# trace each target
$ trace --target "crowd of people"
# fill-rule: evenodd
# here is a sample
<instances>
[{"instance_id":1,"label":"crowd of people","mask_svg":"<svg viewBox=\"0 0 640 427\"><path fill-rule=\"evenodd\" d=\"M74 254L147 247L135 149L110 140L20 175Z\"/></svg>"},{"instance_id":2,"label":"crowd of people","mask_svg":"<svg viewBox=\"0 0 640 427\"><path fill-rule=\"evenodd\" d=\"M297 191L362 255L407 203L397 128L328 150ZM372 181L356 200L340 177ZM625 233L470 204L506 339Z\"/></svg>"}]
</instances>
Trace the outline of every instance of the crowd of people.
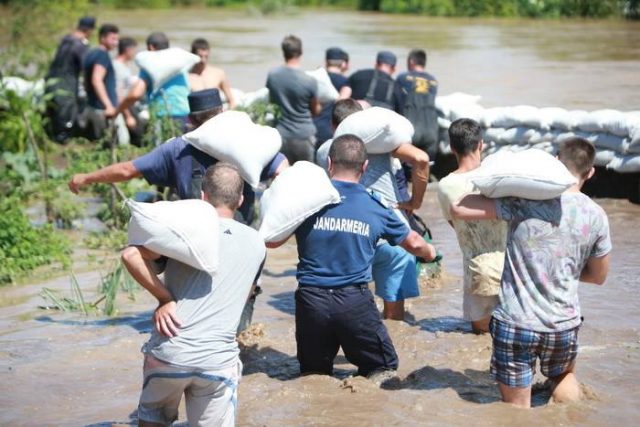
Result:
<instances>
[{"instance_id":1,"label":"crowd of people","mask_svg":"<svg viewBox=\"0 0 640 427\"><path fill-rule=\"evenodd\" d=\"M286 36L281 44L285 64L270 71L266 81L271 102L278 105L282 114L276 125L283 147L264 169L261 178L268 182L296 161L307 160L324 166L342 202L325 207L308 218L294 232L298 252L295 329L300 374L333 374L333 362L340 348L360 374L380 383L396 375L399 359L382 318L401 321L405 318L404 300L420 295L415 263L432 261L439 256L434 246L412 228L413 215L422 206L437 135L435 104L437 80L425 71L426 53L418 48L409 53L406 72L393 79L397 58L391 51L378 52L373 69L361 70L347 77L349 55L338 46L326 50L326 70L340 98L336 102L319 103L317 82L301 70L302 41L294 36ZM458 119L449 128L451 148L459 167L438 184L438 198L444 216L454 228L463 256L463 314L475 333L490 332L493 340L491 374L497 381L504 401L529 408L532 379L537 358L543 374L552 381L554 400L567 402L579 398L580 389L574 373L581 316L577 295L579 281L602 284L606 279L611 244L606 213L579 190L593 173L594 147L578 137L565 141L558 157L579 182L557 198L540 202L514 198L489 199L474 193L468 173L480 166L483 146L481 125L470 119ZM134 278L158 300L152 336L144 346L144 379L138 414L141 426L172 423L184 393L189 424L234 425L237 389L242 367L235 337L250 324L267 250L253 227L255 194L234 165L201 152L180 136L161 143L140 158L71 177L69 188L75 193L89 184L121 182L142 176L150 183L174 188L180 199L201 198L214 206L220 218L220 270L215 277L139 246L126 247L121 259ZM224 72L208 64L209 44L201 38L194 41L192 49L203 61L157 88L144 70L137 76L117 71L132 58L136 42L123 38L118 42L118 28L107 23L99 28L100 46L87 52L86 39L96 21L83 17L75 33L64 38L54 63L67 51L82 59L89 111L97 124L122 116L120 126L131 127L137 119L127 113L140 100L157 104L153 113L172 117L186 132L223 113L223 94L230 109L236 105ZM387 154L368 154L360 136L348 134L335 137L326 151L322 147L345 118L371 106L391 109L413 121L416 137ZM475 273L488 266L499 272L493 295L476 293L479 283L491 279ZM168 49L169 41L163 33L152 33L147 40L148 50ZM384 305L380 315L368 286L371 280ZM74 68L67 84L74 85L82 68ZM119 45L118 57L112 62L107 52ZM286 239L265 245L273 249L285 243ZM62 105L56 114L68 114ZM60 126L61 135L70 129Z\"/></svg>"}]
</instances>

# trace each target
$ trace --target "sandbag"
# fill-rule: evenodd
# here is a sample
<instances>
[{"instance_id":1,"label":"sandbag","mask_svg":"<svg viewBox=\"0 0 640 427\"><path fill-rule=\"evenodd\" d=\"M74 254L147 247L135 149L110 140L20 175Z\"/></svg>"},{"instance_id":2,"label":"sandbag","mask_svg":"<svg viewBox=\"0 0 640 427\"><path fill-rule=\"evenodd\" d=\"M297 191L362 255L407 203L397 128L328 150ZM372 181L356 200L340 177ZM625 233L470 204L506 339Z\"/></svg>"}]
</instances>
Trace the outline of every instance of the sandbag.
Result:
<instances>
[{"instance_id":1,"label":"sandbag","mask_svg":"<svg viewBox=\"0 0 640 427\"><path fill-rule=\"evenodd\" d=\"M540 108L539 111L540 118L544 129L549 129L551 128L559 130L571 130L573 126L569 113L566 109L554 107L546 107L544 108Z\"/></svg>"},{"instance_id":2,"label":"sandbag","mask_svg":"<svg viewBox=\"0 0 640 427\"><path fill-rule=\"evenodd\" d=\"M404 143L411 143L414 131L414 128L410 121L401 115L391 110L379 107L373 107L354 113L350 115L342 121L335 131L334 138L346 134L353 134L359 137L363 140L367 152L371 154L381 154L388 153L396 149L400 145Z\"/></svg>"},{"instance_id":3,"label":"sandbag","mask_svg":"<svg viewBox=\"0 0 640 427\"><path fill-rule=\"evenodd\" d=\"M219 224L217 212L210 203L195 199L176 201L162 201L154 203L142 203L127 199L127 204L131 211L131 216L128 228L128 241L129 245L143 246L156 253L181 262L214 275L218 267L219 241L218 242Z\"/></svg>"},{"instance_id":4,"label":"sandbag","mask_svg":"<svg viewBox=\"0 0 640 427\"><path fill-rule=\"evenodd\" d=\"M319 166L324 170L328 172L328 160L329 152L333 139L329 139L322 144L318 149L316 153L315 163Z\"/></svg>"},{"instance_id":5,"label":"sandbag","mask_svg":"<svg viewBox=\"0 0 640 427\"><path fill-rule=\"evenodd\" d=\"M510 196L533 200L544 200L554 198L576 183L576 179L559 160L544 151L533 149L527 149L517 153L502 150L486 158L479 168L470 173L470 179L482 194L490 198L506 197Z\"/></svg>"},{"instance_id":6,"label":"sandbag","mask_svg":"<svg viewBox=\"0 0 640 427\"><path fill-rule=\"evenodd\" d=\"M543 121L538 108L531 106L521 105L513 107L498 107L485 110L482 117L482 123L487 127L496 127L509 128L519 126L548 129Z\"/></svg>"},{"instance_id":7,"label":"sandbag","mask_svg":"<svg viewBox=\"0 0 640 427\"><path fill-rule=\"evenodd\" d=\"M616 157L616 152L612 150L605 150L597 149L594 160L594 166L605 167Z\"/></svg>"},{"instance_id":8,"label":"sandbag","mask_svg":"<svg viewBox=\"0 0 640 427\"><path fill-rule=\"evenodd\" d=\"M156 90L161 87L168 81L180 73L187 71L200 61L200 57L180 48L170 48L154 51L143 51L138 53L135 58L135 63L151 77L153 84L153 89Z\"/></svg>"},{"instance_id":9,"label":"sandbag","mask_svg":"<svg viewBox=\"0 0 640 427\"><path fill-rule=\"evenodd\" d=\"M581 130L587 132L607 132L619 136L624 137L628 135L629 131L627 124L627 116L623 113L615 110L607 109L602 110L597 110L584 115L581 120L577 123L577 127Z\"/></svg>"},{"instance_id":10,"label":"sandbag","mask_svg":"<svg viewBox=\"0 0 640 427\"><path fill-rule=\"evenodd\" d=\"M332 83L330 78L325 68L321 67L317 69L312 71L306 71L306 74L314 78L317 83L317 99L321 104L329 102L334 102L340 97L338 92Z\"/></svg>"},{"instance_id":11,"label":"sandbag","mask_svg":"<svg viewBox=\"0 0 640 427\"><path fill-rule=\"evenodd\" d=\"M264 102L269 102L269 88L264 87L256 91L244 93L242 97L238 102L238 106L243 108L247 108L257 103Z\"/></svg>"},{"instance_id":12,"label":"sandbag","mask_svg":"<svg viewBox=\"0 0 640 427\"><path fill-rule=\"evenodd\" d=\"M633 123L633 126L630 127L629 136L627 140L628 144L627 150L631 153L640 153L640 119L637 124Z\"/></svg>"},{"instance_id":13,"label":"sandbag","mask_svg":"<svg viewBox=\"0 0 640 427\"><path fill-rule=\"evenodd\" d=\"M453 121L464 118L473 120L479 123L481 123L483 116L485 111L483 107L477 104L458 104L456 105L451 105L449 119Z\"/></svg>"},{"instance_id":14,"label":"sandbag","mask_svg":"<svg viewBox=\"0 0 640 427\"><path fill-rule=\"evenodd\" d=\"M332 184L324 170L318 166L306 161L298 161L291 167L284 170L272 183L262 196L260 204L260 212L261 224L259 230L260 236L267 242L279 242L289 237L309 217L327 205L339 203L341 199L339 194Z\"/></svg>"},{"instance_id":15,"label":"sandbag","mask_svg":"<svg viewBox=\"0 0 640 427\"><path fill-rule=\"evenodd\" d=\"M611 161L607 166L607 168L619 173L633 173L640 172L640 155L623 155L617 154Z\"/></svg>"},{"instance_id":16,"label":"sandbag","mask_svg":"<svg viewBox=\"0 0 640 427\"><path fill-rule=\"evenodd\" d=\"M493 127L485 130L484 134L483 139L485 143L490 142L494 142L500 144L500 139L501 135L507 130L504 128L499 128Z\"/></svg>"},{"instance_id":17,"label":"sandbag","mask_svg":"<svg viewBox=\"0 0 640 427\"><path fill-rule=\"evenodd\" d=\"M8 76L0 78L0 92L4 90L10 90L15 92L17 96L21 97L32 96L39 97L44 94L45 86L44 78L34 81L29 81L18 77Z\"/></svg>"},{"instance_id":18,"label":"sandbag","mask_svg":"<svg viewBox=\"0 0 640 427\"><path fill-rule=\"evenodd\" d=\"M437 96L435 100L435 106L438 111L446 118L450 118L451 113L451 109L453 106L474 104L478 104L481 98L481 96L465 94L466 93L457 92L452 94L443 96Z\"/></svg>"},{"instance_id":19,"label":"sandbag","mask_svg":"<svg viewBox=\"0 0 640 427\"><path fill-rule=\"evenodd\" d=\"M196 129L182 136L186 141L198 149L219 160L228 162L237 166L242 177L254 189L260 184L260 176L265 166L271 161L281 148L281 137L277 130L273 128L254 124L246 113L238 111L227 111L213 117Z\"/></svg>"},{"instance_id":20,"label":"sandbag","mask_svg":"<svg viewBox=\"0 0 640 427\"><path fill-rule=\"evenodd\" d=\"M439 116L437 120L439 128L448 129L450 126L452 122L451 121L447 119Z\"/></svg>"},{"instance_id":21,"label":"sandbag","mask_svg":"<svg viewBox=\"0 0 640 427\"><path fill-rule=\"evenodd\" d=\"M471 273L471 293L475 295L487 297L492 296L499 295L501 287L501 279L504 266L504 252L498 251L484 253L470 259L469 265L469 269Z\"/></svg>"},{"instance_id":22,"label":"sandbag","mask_svg":"<svg viewBox=\"0 0 640 427\"><path fill-rule=\"evenodd\" d=\"M515 144L520 145L524 144L528 144L530 140L534 137L540 133L536 129L525 127L514 127L505 130L499 137L499 142L502 144L507 144L511 145Z\"/></svg>"}]
</instances>

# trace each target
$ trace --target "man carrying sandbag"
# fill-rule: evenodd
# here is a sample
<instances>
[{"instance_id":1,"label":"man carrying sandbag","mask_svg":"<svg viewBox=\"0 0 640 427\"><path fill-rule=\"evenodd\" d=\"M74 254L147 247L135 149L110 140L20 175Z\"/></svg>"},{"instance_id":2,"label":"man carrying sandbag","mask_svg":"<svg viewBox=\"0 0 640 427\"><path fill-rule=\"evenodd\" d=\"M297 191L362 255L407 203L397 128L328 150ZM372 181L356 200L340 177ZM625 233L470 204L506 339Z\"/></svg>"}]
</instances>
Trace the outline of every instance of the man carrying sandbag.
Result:
<instances>
[{"instance_id":1,"label":"man carrying sandbag","mask_svg":"<svg viewBox=\"0 0 640 427\"><path fill-rule=\"evenodd\" d=\"M368 166L359 181L365 188L378 194L391 206L395 208L396 215L405 223L409 224L406 213L410 214L421 207L426 189L429 172L429 158L427 154L406 141L388 154L368 154ZM383 318L394 320L405 320L405 300L419 296L418 278L416 268L416 258L401 247L390 245L381 240L377 245L372 267L372 272L376 295L383 299ZM335 129L348 117L362 110L362 106L352 99L338 101L334 107L332 119ZM410 197L401 192L394 163L395 158L412 165L412 193ZM318 151L318 164L326 166L327 149L325 145Z\"/></svg>"},{"instance_id":2,"label":"man carrying sandbag","mask_svg":"<svg viewBox=\"0 0 640 427\"><path fill-rule=\"evenodd\" d=\"M190 425L234 426L237 401L237 389L242 370L235 334L247 296L262 267L266 253L263 241L254 229L233 220L234 212L242 202L243 181L236 167L227 163L219 163L207 170L203 182L203 198L214 206L219 218L218 240L220 248L217 272L213 275L175 260L163 257L142 246L129 246L123 251L122 261L133 277L158 300L159 305L153 316L155 327L148 342L142 348L144 355L144 380L138 410L139 425L168 425L177 419L180 400L185 394L187 418ZM164 270L164 283L157 276Z\"/></svg>"},{"instance_id":3,"label":"man carrying sandbag","mask_svg":"<svg viewBox=\"0 0 640 427\"><path fill-rule=\"evenodd\" d=\"M317 99L318 86L315 80L301 70L302 42L297 36L289 35L284 38L281 45L286 64L270 71L267 78L266 86L269 90L270 102L278 106L281 114L276 127L282 138L282 152L292 165L299 160L304 160L313 162L315 153L315 136L316 130L312 118L320 113L321 106Z\"/></svg>"},{"instance_id":4,"label":"man carrying sandbag","mask_svg":"<svg viewBox=\"0 0 640 427\"><path fill-rule=\"evenodd\" d=\"M356 100L364 100L372 106L378 106L392 110L402 114L403 110L402 99L402 92L399 86L395 84L393 77L397 61L396 55L389 51L382 51L377 54L375 66L373 69L368 69L360 70L351 75L348 80L348 84L352 91L351 97Z\"/></svg>"},{"instance_id":5,"label":"man carrying sandbag","mask_svg":"<svg viewBox=\"0 0 640 427\"><path fill-rule=\"evenodd\" d=\"M611 242L607 216L603 209L580 191L582 186L594 173L595 148L587 141L580 138L572 138L564 141L559 151L558 158L575 178L575 183L558 197L547 200L530 200L509 197L492 199L479 195L469 195L451 207L451 217L464 220L499 219L507 221L508 229L504 270L501 281L500 303L494 311L490 326L493 343L491 374L498 382L503 401L529 409L531 400L531 387L537 357L539 358L542 373L550 379L553 385L552 399L558 403L580 399L581 389L574 373L578 350L577 339L582 320L578 296L579 281L603 284L608 273Z\"/></svg>"},{"instance_id":6,"label":"man carrying sandbag","mask_svg":"<svg viewBox=\"0 0 640 427\"><path fill-rule=\"evenodd\" d=\"M378 239L385 238L391 245L399 245L414 254L431 261L436 255L434 247L424 241L420 235L410 230L380 198L369 192L359 182L367 167L367 155L362 140L354 135L342 135L333 141L329 154L329 175L341 198L341 203L327 206L305 220L295 231L299 260L297 271L298 288L296 292L296 330L297 356L302 374L332 374L334 358L341 346L348 361L358 367L358 374L382 381L390 378L398 365L397 355L386 328L382 322L368 287L371 276L371 265ZM271 248L283 245L286 240L266 244Z\"/></svg>"},{"instance_id":7,"label":"man carrying sandbag","mask_svg":"<svg viewBox=\"0 0 640 427\"><path fill-rule=\"evenodd\" d=\"M150 184L170 187L175 189L180 199L189 199L198 198L202 188L202 179L205 169L219 161L196 148L181 137L177 137L168 141L146 154L133 160L114 164L89 173L77 174L72 177L68 185L71 191L77 194L83 186L98 183L114 183L128 181L134 178L144 177ZM210 89L189 94L189 102L191 111L190 120L197 127L222 112L222 103L218 90ZM243 189L243 202L238 210L241 220L247 224L252 224L254 217L254 209L255 193L246 182ZM278 152L264 169L261 177L265 180L273 178L288 165L286 158ZM250 326L255 297L259 291L258 287L256 293L251 297L247 305L247 311L240 324L238 333Z\"/></svg>"},{"instance_id":8,"label":"man carrying sandbag","mask_svg":"<svg viewBox=\"0 0 640 427\"><path fill-rule=\"evenodd\" d=\"M452 205L462 197L474 191L474 187L467 174L480 166L483 147L483 129L478 123L470 119L459 119L452 123L448 131L451 149L458 162L458 169L438 182L438 199L444 217L454 229L463 255L463 318L470 322L474 333L488 333L491 314L499 301L498 296L503 263L507 229L505 222L497 220L487 221L468 221L452 218L449 212ZM497 281L491 295L480 293L481 282L492 278L474 274L480 268L496 270ZM481 265L477 265L479 260Z\"/></svg>"},{"instance_id":9,"label":"man carrying sandbag","mask_svg":"<svg viewBox=\"0 0 640 427\"><path fill-rule=\"evenodd\" d=\"M150 110L156 117L161 119L169 117L176 125L176 130L179 134L186 130L188 116L190 113L188 99L189 90L188 77L186 71L180 71L165 82L160 87L156 87L149 72L142 68L138 79L134 84L125 98L116 109L114 116L121 114L130 108L137 102L146 96L149 103ZM169 49L169 40L163 32L154 32L148 36L146 42L148 51L157 51Z\"/></svg>"}]
</instances>

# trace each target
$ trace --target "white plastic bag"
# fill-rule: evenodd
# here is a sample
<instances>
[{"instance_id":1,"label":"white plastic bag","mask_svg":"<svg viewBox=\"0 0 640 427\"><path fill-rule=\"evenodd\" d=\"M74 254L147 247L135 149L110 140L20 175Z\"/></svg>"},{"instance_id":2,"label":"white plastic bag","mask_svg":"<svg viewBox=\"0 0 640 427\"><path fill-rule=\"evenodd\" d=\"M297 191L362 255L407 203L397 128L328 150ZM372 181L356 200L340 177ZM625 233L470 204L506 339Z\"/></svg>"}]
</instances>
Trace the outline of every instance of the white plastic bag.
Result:
<instances>
[{"instance_id":1,"label":"white plastic bag","mask_svg":"<svg viewBox=\"0 0 640 427\"><path fill-rule=\"evenodd\" d=\"M339 98L339 94L333 85L329 76L325 68L321 67L317 69L312 71L306 71L306 74L312 77L316 80L318 88L317 95L317 99L321 104L329 102L334 102Z\"/></svg>"},{"instance_id":2,"label":"white plastic bag","mask_svg":"<svg viewBox=\"0 0 640 427\"><path fill-rule=\"evenodd\" d=\"M411 143L414 132L414 128L410 121L401 115L391 110L379 107L372 107L367 109L351 114L341 122L335 132L334 138L346 134L353 134L362 139L365 145L367 152L373 154L381 154L388 153L396 149L400 145L404 143Z\"/></svg>"},{"instance_id":3,"label":"white plastic bag","mask_svg":"<svg viewBox=\"0 0 640 427\"><path fill-rule=\"evenodd\" d=\"M151 77L153 84L153 89L156 90L163 86L166 82L180 73L188 70L200 61L200 57L180 48L170 48L154 51L143 51L138 53L135 58L135 63Z\"/></svg>"},{"instance_id":4,"label":"white plastic bag","mask_svg":"<svg viewBox=\"0 0 640 427\"><path fill-rule=\"evenodd\" d=\"M281 138L278 132L274 128L254 124L246 113L237 111L226 111L210 119L196 129L184 135L184 139L193 146L218 160L228 162L237 166L242 177L254 190L259 184L262 171L278 152L281 146Z\"/></svg>"},{"instance_id":5,"label":"white plastic bag","mask_svg":"<svg viewBox=\"0 0 640 427\"><path fill-rule=\"evenodd\" d=\"M128 199L127 204L131 211L131 217L128 228L128 239L129 245L143 246L154 252L212 274L216 273L218 266L219 243L218 239L219 225L217 212L210 203L195 199L175 201L162 201L154 203L140 203Z\"/></svg>"},{"instance_id":6,"label":"white plastic bag","mask_svg":"<svg viewBox=\"0 0 640 427\"><path fill-rule=\"evenodd\" d=\"M326 206L340 202L340 196L323 169L313 163L305 161L300 161L285 170L275 179L270 187L263 194L260 204L260 210L261 224L258 232L266 242L279 242L289 237L306 219Z\"/></svg>"},{"instance_id":7,"label":"white plastic bag","mask_svg":"<svg viewBox=\"0 0 640 427\"><path fill-rule=\"evenodd\" d=\"M513 196L533 200L544 200L554 198L576 183L576 179L558 159L543 151L535 149L528 149L516 153L505 150L501 150L495 154L486 157L479 168L471 172L470 179L483 195L493 198Z\"/></svg>"}]
</instances>

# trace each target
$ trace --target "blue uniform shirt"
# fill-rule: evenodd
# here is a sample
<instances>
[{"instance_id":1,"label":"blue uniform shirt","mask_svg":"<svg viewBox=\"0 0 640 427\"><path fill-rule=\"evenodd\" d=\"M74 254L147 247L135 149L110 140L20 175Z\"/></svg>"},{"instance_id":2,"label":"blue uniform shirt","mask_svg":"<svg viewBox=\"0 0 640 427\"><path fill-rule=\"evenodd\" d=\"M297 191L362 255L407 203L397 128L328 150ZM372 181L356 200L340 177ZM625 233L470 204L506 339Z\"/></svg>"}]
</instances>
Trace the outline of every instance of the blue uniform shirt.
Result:
<instances>
[{"instance_id":1,"label":"blue uniform shirt","mask_svg":"<svg viewBox=\"0 0 640 427\"><path fill-rule=\"evenodd\" d=\"M410 231L409 227L402 222L393 211L365 189L363 185L333 180L333 184L341 196L341 203L327 206L306 220L296 231L299 261L297 268L297 279L301 286L306 285L332 287L365 283L371 281L371 266L377 241L383 238L393 245L397 245L406 239Z\"/></svg>"},{"instance_id":2,"label":"blue uniform shirt","mask_svg":"<svg viewBox=\"0 0 640 427\"><path fill-rule=\"evenodd\" d=\"M153 82L150 76L145 70L141 70L139 76L146 83L147 89L146 95L150 104L154 109L156 116L161 117L167 116L176 117L188 116L190 112L188 101L189 90L188 77L186 73L182 72L173 77L166 82L159 88L154 87Z\"/></svg>"},{"instance_id":3,"label":"blue uniform shirt","mask_svg":"<svg viewBox=\"0 0 640 427\"><path fill-rule=\"evenodd\" d=\"M117 107L118 103L116 88L115 72L108 52L100 48L95 48L88 53L84 59L84 82L87 94L87 102L90 107L97 109L104 110L105 106L98 98L92 83L92 78L95 65L100 65L104 67L106 71L104 82L107 94L113 107Z\"/></svg>"},{"instance_id":4,"label":"blue uniform shirt","mask_svg":"<svg viewBox=\"0 0 640 427\"><path fill-rule=\"evenodd\" d=\"M203 176L206 169L217 162L218 160L197 149L180 137L176 137L162 144L146 154L133 160L134 166L150 184L159 185L174 188L181 199L193 198L191 188L194 157ZM261 180L273 178L278 167L284 159L284 155L278 153L262 171ZM245 201L239 210L248 221L247 214L248 210L255 200L255 194L249 185L245 182L243 193Z\"/></svg>"}]
</instances>

